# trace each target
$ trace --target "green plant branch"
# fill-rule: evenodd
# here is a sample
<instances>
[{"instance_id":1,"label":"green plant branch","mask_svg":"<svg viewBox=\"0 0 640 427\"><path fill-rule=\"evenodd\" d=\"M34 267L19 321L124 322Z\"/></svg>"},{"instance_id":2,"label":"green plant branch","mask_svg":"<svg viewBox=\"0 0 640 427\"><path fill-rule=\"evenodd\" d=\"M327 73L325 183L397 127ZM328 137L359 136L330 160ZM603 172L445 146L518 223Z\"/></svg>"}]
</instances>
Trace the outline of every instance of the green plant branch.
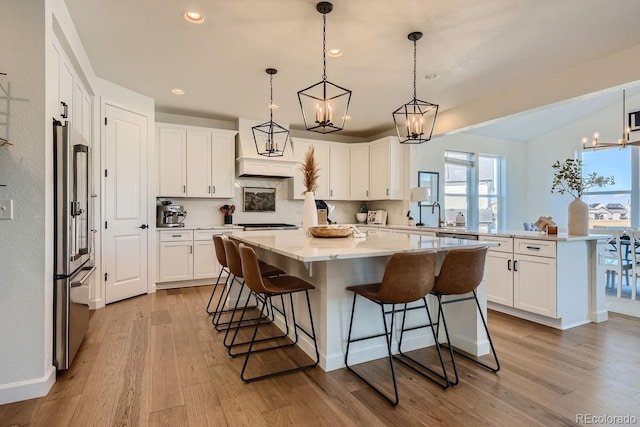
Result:
<instances>
[{"instance_id":1,"label":"green plant branch","mask_svg":"<svg viewBox=\"0 0 640 427\"><path fill-rule=\"evenodd\" d=\"M603 187L615 184L614 176L605 177L593 172L584 177L582 175L583 160L568 158L562 163L558 160L551 166L554 170L554 178L552 184L551 193L563 194L567 193L576 198L581 198L584 192L590 188L599 187Z\"/></svg>"}]
</instances>

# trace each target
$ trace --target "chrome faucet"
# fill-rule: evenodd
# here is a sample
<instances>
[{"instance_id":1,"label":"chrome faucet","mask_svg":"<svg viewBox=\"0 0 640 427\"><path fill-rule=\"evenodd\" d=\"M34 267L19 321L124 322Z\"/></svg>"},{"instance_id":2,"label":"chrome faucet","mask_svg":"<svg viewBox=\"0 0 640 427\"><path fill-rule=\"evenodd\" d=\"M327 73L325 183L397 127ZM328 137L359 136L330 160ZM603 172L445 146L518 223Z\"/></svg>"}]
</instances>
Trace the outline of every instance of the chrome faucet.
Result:
<instances>
[{"instance_id":1,"label":"chrome faucet","mask_svg":"<svg viewBox=\"0 0 640 427\"><path fill-rule=\"evenodd\" d=\"M436 206L437 206L438 210L438 228L440 228L444 225L445 221L442 219L441 214L441 206L439 202L438 201L434 201L434 202L432 205L432 215L433 213L434 215Z\"/></svg>"}]
</instances>

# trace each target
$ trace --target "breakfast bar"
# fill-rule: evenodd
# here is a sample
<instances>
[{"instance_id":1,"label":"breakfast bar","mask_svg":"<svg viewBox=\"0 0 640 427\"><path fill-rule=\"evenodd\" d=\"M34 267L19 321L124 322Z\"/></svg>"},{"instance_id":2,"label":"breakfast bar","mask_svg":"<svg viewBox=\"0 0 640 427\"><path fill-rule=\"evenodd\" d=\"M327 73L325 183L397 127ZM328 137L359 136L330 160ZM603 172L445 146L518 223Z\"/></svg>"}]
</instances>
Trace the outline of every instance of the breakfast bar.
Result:
<instances>
[{"instance_id":1,"label":"breakfast bar","mask_svg":"<svg viewBox=\"0 0 640 427\"><path fill-rule=\"evenodd\" d=\"M311 292L311 302L320 355L320 367L327 372L344 367L344 356L353 294L345 289L349 286L380 282L388 259L393 253L430 250L437 252L437 272L447 251L454 249L498 245L494 242L465 240L407 234L369 235L363 238L318 238L312 237L300 230L252 231L232 231L229 237L254 248L261 259L312 283L316 289ZM448 324L453 345L471 354L480 355L488 353L489 347L473 300L446 307ZM359 300L358 312L363 313L360 318L371 319L354 326L354 334L364 335L381 331L383 327L378 307ZM350 359L357 363L377 359L386 355L385 341L381 340L359 343L350 350ZM403 349L415 349L434 345L433 338L423 330L415 330L403 338ZM486 311L486 287L484 280L478 289L478 296L484 311ZM307 354L313 354L312 343L301 335L299 345ZM407 322L417 322L408 311ZM304 324L309 319L298 319Z\"/></svg>"}]
</instances>

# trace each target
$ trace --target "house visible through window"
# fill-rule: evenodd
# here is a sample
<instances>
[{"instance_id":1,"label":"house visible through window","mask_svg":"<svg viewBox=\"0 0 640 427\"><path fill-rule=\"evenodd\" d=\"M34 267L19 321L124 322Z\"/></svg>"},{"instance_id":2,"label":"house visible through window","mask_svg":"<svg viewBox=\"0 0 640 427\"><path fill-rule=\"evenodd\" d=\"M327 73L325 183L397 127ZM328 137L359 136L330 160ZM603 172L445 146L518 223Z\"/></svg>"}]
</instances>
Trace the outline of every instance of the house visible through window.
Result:
<instances>
[{"instance_id":1,"label":"house visible through window","mask_svg":"<svg viewBox=\"0 0 640 427\"><path fill-rule=\"evenodd\" d=\"M632 185L632 154L635 150L629 149L620 150L614 148L609 150L591 151L582 152L583 168L583 177L594 172L601 176L614 176L615 184L604 187L594 187L585 191L582 198L589 206L589 222L590 228L597 226L613 226L628 227L632 225L632 191L638 192L638 184Z\"/></svg>"},{"instance_id":2,"label":"house visible through window","mask_svg":"<svg viewBox=\"0 0 640 427\"><path fill-rule=\"evenodd\" d=\"M445 213L445 221L455 223L456 217L460 214L464 215L467 226L476 227L480 226L495 229L500 225L501 211L501 200L500 181L501 161L500 157L470 153L450 151L445 151L445 197L444 201Z\"/></svg>"}]
</instances>

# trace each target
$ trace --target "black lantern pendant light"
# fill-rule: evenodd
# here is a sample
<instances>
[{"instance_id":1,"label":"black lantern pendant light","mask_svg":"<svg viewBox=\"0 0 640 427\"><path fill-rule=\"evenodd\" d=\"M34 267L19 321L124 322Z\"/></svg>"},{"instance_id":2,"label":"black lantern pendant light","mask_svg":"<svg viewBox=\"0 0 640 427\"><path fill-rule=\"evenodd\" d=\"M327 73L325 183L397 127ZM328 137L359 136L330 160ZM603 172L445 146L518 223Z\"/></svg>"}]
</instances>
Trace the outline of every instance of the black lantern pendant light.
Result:
<instances>
[{"instance_id":1,"label":"black lantern pendant light","mask_svg":"<svg viewBox=\"0 0 640 427\"><path fill-rule=\"evenodd\" d=\"M273 121L273 110L275 106L273 103L273 75L277 73L277 69L267 67L266 72L270 77L270 104L269 102L270 117L270 121L260 125L252 127L252 130L257 151L258 154L269 157L279 157L283 156L285 151L289 133L287 129Z\"/></svg>"},{"instance_id":2,"label":"black lantern pendant light","mask_svg":"<svg viewBox=\"0 0 640 427\"><path fill-rule=\"evenodd\" d=\"M431 140L438 109L438 105L416 99L416 43L422 36L422 32L413 32L408 35L408 39L413 41L414 47L413 89L413 99L408 103L403 105L393 112L393 118L400 143L417 144Z\"/></svg>"},{"instance_id":3,"label":"black lantern pendant light","mask_svg":"<svg viewBox=\"0 0 640 427\"><path fill-rule=\"evenodd\" d=\"M325 134L342 130L346 119L351 96L351 91L327 81L326 70L326 15L332 11L333 7L332 3L328 2L319 2L316 6L317 11L323 15L323 70L322 81L298 92L298 96L306 129L312 131Z\"/></svg>"}]
</instances>

